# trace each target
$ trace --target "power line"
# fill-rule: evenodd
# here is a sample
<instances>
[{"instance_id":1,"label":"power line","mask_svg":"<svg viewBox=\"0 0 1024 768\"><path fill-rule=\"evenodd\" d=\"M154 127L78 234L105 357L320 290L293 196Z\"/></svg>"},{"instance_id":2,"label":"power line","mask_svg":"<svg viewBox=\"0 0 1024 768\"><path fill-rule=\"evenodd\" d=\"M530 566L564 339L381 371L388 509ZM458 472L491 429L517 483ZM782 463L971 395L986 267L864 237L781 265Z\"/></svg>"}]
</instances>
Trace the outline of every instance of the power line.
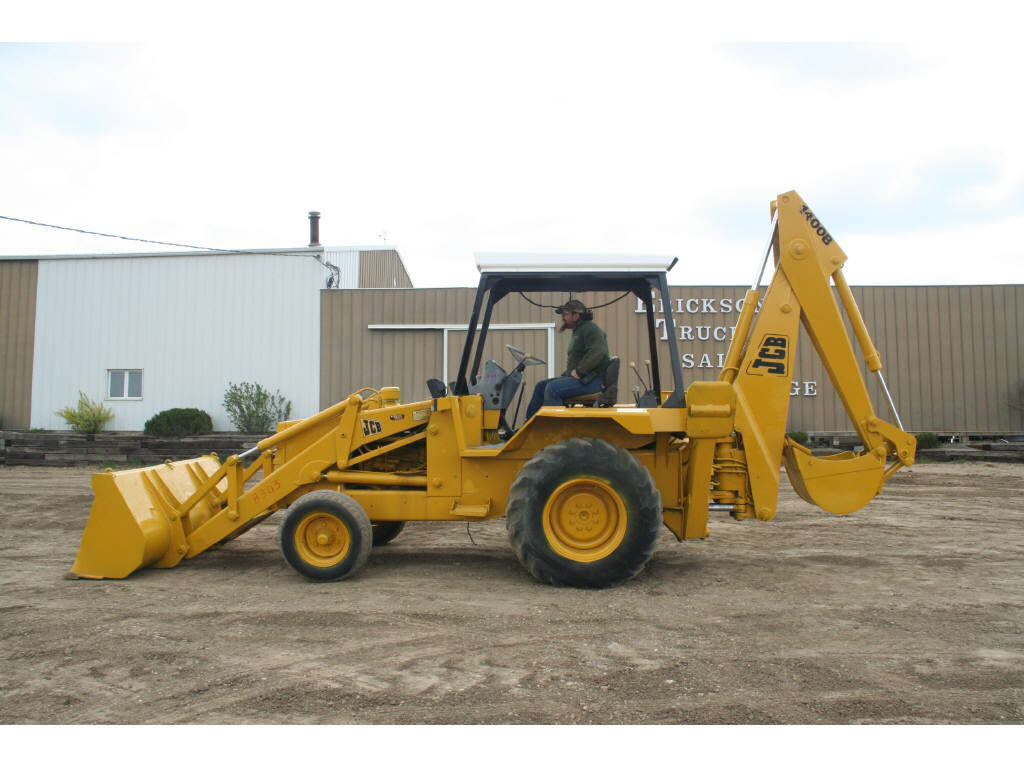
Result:
<instances>
[{"instance_id":1,"label":"power line","mask_svg":"<svg viewBox=\"0 0 1024 768\"><path fill-rule=\"evenodd\" d=\"M13 217L0 215L0 219L9 221L82 234L111 238L157 245L234 254L263 255L281 255L265 251L254 251L217 248L154 240L115 234L106 233L40 222Z\"/></svg>"}]
</instances>

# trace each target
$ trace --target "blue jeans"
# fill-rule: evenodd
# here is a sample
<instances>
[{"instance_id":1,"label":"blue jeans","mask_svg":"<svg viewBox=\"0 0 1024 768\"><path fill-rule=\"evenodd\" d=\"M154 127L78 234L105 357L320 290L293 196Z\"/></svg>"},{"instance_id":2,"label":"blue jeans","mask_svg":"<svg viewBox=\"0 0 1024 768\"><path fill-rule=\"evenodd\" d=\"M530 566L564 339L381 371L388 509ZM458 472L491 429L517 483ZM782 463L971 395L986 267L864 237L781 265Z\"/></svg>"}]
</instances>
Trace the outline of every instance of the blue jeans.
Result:
<instances>
[{"instance_id":1,"label":"blue jeans","mask_svg":"<svg viewBox=\"0 0 1024 768\"><path fill-rule=\"evenodd\" d=\"M567 398L599 392L605 387L602 376L596 376L591 382L584 384L577 378L570 376L564 376L542 380L537 383L526 413L527 421L543 406L561 406Z\"/></svg>"}]
</instances>

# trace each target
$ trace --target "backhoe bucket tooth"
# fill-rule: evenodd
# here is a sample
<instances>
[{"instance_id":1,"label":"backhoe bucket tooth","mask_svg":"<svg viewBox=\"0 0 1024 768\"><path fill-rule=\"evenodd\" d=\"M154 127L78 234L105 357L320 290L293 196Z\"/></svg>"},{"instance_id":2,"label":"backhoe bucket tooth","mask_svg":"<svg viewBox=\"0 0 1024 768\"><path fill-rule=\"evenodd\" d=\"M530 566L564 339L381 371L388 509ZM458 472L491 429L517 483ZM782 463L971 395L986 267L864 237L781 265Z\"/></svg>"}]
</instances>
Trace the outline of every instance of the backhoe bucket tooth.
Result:
<instances>
[{"instance_id":1,"label":"backhoe bucket tooth","mask_svg":"<svg viewBox=\"0 0 1024 768\"><path fill-rule=\"evenodd\" d=\"M139 569L147 567L173 567L183 558L187 550L185 535L196 524L210 515L209 496L199 501L183 520L177 508L196 493L200 478L213 474L221 466L214 457L204 457L117 472L109 471L93 475L92 482L95 499L84 531L81 546L70 573L83 578L124 578Z\"/></svg>"},{"instance_id":2,"label":"backhoe bucket tooth","mask_svg":"<svg viewBox=\"0 0 1024 768\"><path fill-rule=\"evenodd\" d=\"M872 453L857 455L851 452L822 457L813 455L809 450L787 438L783 453L783 461L791 484L801 498L833 514L849 514L866 506L880 491L884 480L885 463Z\"/></svg>"}]
</instances>

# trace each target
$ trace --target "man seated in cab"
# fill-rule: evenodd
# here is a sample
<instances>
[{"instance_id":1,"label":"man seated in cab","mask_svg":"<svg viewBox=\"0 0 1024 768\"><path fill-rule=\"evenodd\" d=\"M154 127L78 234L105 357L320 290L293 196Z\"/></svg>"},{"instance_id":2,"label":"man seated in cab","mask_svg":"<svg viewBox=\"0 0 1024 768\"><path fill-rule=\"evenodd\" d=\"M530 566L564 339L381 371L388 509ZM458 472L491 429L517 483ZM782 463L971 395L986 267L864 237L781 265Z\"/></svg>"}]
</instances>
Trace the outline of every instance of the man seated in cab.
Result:
<instances>
[{"instance_id":1,"label":"man seated in cab","mask_svg":"<svg viewBox=\"0 0 1024 768\"><path fill-rule=\"evenodd\" d=\"M572 330L572 336L568 350L566 371L559 377L542 380L537 383L526 413L526 420L530 418L543 406L562 406L567 398L600 392L604 387L603 376L610 361L606 334L593 320L593 314L580 300L572 299L554 310L562 317L563 323L559 331Z\"/></svg>"}]
</instances>

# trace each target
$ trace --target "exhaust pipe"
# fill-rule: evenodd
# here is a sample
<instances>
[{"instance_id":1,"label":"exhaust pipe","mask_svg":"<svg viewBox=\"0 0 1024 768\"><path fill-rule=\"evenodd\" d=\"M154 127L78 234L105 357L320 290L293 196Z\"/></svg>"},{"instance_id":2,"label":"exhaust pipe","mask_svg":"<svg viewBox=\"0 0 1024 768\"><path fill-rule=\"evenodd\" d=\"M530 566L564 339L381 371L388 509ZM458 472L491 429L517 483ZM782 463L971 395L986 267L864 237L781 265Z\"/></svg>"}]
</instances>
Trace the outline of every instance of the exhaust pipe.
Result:
<instances>
[{"instance_id":1,"label":"exhaust pipe","mask_svg":"<svg viewBox=\"0 0 1024 768\"><path fill-rule=\"evenodd\" d=\"M316 211L309 212L310 234L310 240L309 247L317 247L321 245L319 241L319 228L320 212Z\"/></svg>"}]
</instances>

